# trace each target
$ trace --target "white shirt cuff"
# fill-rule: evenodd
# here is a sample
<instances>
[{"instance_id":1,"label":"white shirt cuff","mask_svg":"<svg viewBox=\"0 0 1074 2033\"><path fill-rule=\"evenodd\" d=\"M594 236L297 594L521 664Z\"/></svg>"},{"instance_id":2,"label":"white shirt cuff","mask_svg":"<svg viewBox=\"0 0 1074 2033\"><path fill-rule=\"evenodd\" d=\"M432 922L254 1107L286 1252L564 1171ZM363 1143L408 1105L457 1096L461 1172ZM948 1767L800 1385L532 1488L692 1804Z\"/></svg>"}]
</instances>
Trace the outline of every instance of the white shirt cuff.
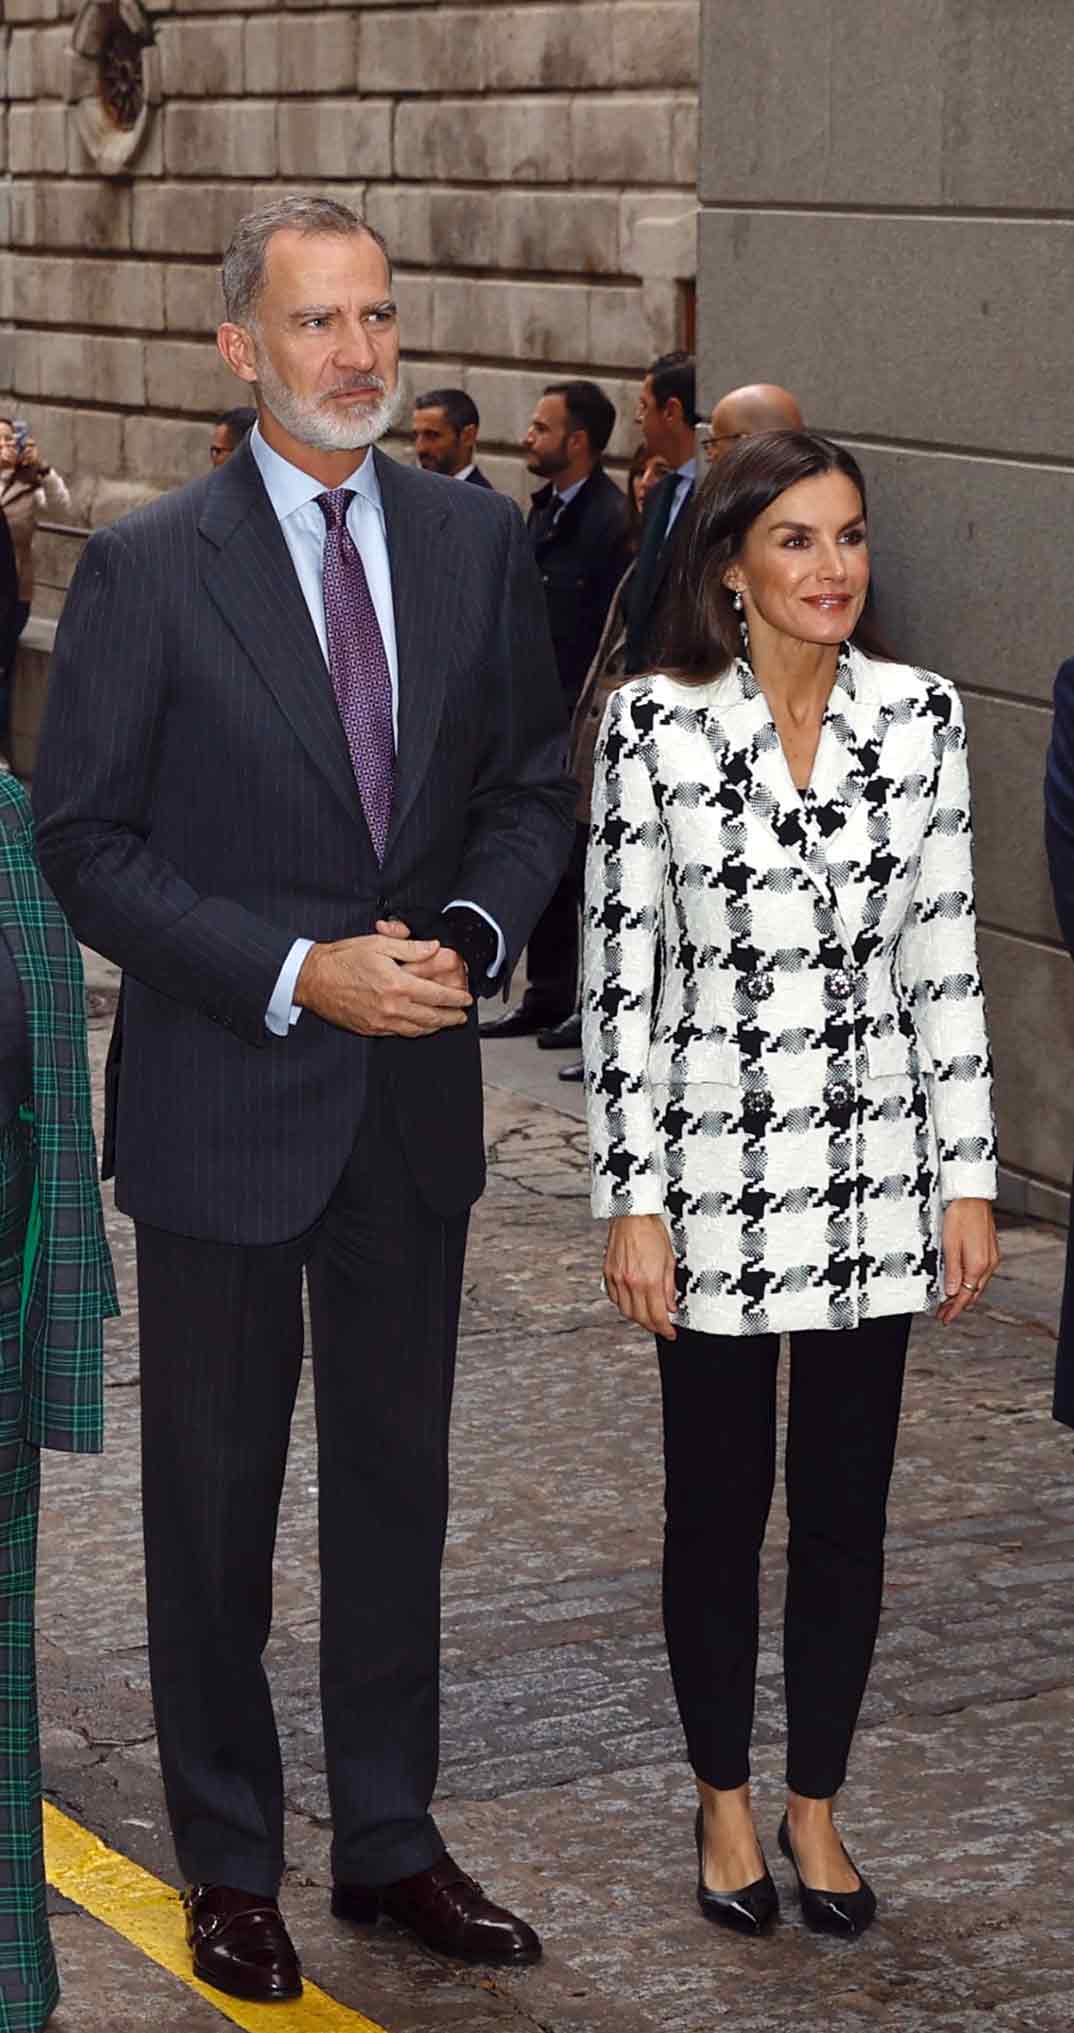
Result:
<instances>
[{"instance_id":1,"label":"white shirt cuff","mask_svg":"<svg viewBox=\"0 0 1074 2033\"><path fill-rule=\"evenodd\" d=\"M495 933L497 940L497 948L495 958L487 973L487 980L494 981L502 969L506 956L506 943L499 925L484 909L469 899L455 899L443 907L445 910L455 908L466 908L476 913Z\"/></svg>"},{"instance_id":2,"label":"white shirt cuff","mask_svg":"<svg viewBox=\"0 0 1074 2033\"><path fill-rule=\"evenodd\" d=\"M287 1038L291 1027L296 1024L301 1014L301 1009L293 1000L295 986L304 961L315 942L300 938L295 940L281 969L265 1015L266 1028L274 1035Z\"/></svg>"}]
</instances>

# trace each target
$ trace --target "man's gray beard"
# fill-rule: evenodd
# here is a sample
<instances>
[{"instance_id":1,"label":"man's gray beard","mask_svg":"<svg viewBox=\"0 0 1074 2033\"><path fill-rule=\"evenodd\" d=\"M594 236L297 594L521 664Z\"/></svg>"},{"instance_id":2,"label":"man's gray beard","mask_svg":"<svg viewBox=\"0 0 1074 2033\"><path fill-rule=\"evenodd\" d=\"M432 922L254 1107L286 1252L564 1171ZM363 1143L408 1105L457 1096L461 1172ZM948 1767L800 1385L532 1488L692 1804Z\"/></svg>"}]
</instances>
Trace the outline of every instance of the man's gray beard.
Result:
<instances>
[{"instance_id":1,"label":"man's gray beard","mask_svg":"<svg viewBox=\"0 0 1074 2033\"><path fill-rule=\"evenodd\" d=\"M255 357L261 394L266 406L284 429L298 441L320 451L331 452L366 448L383 437L397 417L402 405L402 391L399 385L390 391L377 379L384 392L373 407L364 406L353 413L336 413L316 399L305 399L296 395L277 374L258 348Z\"/></svg>"}]
</instances>

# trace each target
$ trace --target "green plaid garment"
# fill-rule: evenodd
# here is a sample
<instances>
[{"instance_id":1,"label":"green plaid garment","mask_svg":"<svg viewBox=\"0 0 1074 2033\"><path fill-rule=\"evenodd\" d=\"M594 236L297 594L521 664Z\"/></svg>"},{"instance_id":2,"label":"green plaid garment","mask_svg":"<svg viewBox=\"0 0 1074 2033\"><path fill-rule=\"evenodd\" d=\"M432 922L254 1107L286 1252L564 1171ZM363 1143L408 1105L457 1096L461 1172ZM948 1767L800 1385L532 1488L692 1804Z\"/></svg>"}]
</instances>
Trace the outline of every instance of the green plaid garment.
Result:
<instances>
[{"instance_id":1,"label":"green plaid garment","mask_svg":"<svg viewBox=\"0 0 1074 2033\"><path fill-rule=\"evenodd\" d=\"M26 1228L35 1185L31 1128L23 1124L0 1127L0 2033L38 2033L50 2016L60 1992L47 1915L41 1808L41 1776L34 1646L35 1578L40 1472L40 1451L25 1440L20 1327L20 1304Z\"/></svg>"},{"instance_id":2,"label":"green plaid garment","mask_svg":"<svg viewBox=\"0 0 1074 2033\"><path fill-rule=\"evenodd\" d=\"M16 778L0 774L0 930L7 941L23 989L33 1066L33 1147L35 1170L35 1218L27 1256L22 1312L23 1433L30 1445L90 1453L102 1447L103 1401L102 1359L103 1319L118 1312L113 1269L105 1236L98 1180L85 1029L84 980L79 950L62 912L37 867L30 802Z\"/></svg>"}]
</instances>

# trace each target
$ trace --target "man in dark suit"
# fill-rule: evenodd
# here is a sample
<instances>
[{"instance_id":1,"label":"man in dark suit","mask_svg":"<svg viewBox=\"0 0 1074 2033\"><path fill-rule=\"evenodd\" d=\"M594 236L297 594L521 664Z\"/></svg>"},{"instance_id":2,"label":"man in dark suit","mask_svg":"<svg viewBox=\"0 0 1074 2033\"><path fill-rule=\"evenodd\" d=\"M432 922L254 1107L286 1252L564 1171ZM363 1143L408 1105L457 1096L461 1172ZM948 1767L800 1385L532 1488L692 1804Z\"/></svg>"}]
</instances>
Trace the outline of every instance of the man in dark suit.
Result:
<instances>
[{"instance_id":1,"label":"man in dark suit","mask_svg":"<svg viewBox=\"0 0 1074 2033\"><path fill-rule=\"evenodd\" d=\"M681 513L694 490L697 475L695 427L697 423L695 363L691 355L678 350L656 359L645 378L636 414L649 455L665 459L671 471L649 496L645 508L636 570L623 600L627 621L625 671L632 676L651 668L659 655L666 617L666 599Z\"/></svg>"},{"instance_id":2,"label":"man in dark suit","mask_svg":"<svg viewBox=\"0 0 1074 2033\"><path fill-rule=\"evenodd\" d=\"M1053 729L1047 757L1045 785L1045 838L1057 918L1067 949L1074 957L1074 658L1062 663L1055 680ZM1074 1225L1069 1232L1055 1376L1053 1412L1056 1421L1074 1429Z\"/></svg>"},{"instance_id":3,"label":"man in dark suit","mask_svg":"<svg viewBox=\"0 0 1074 2033\"><path fill-rule=\"evenodd\" d=\"M221 471L95 535L86 548L58 634L35 796L43 865L78 934L126 971L113 1104L117 1204L136 1220L142 1372L143 1468L151 1665L162 1769L181 1869L196 1973L225 1991L267 2001L297 1995L300 1968L275 1901L283 1865L283 1772L262 1653L270 1630L273 1539L302 1350L302 1279L308 1283L318 1424L322 1711L333 1827L333 1911L356 1922L388 1912L439 1951L483 1960L532 1961L540 1942L451 1862L429 1811L437 1768L439 1575L446 1516L448 1422L468 1209L484 1185L480 1069L473 1000L504 982L568 855L574 798L563 774L563 715L533 555L511 503L483 489L447 487L370 449L396 411L399 332L383 245L344 205L290 197L241 221L225 259L221 352L259 398L259 424Z\"/></svg>"},{"instance_id":4,"label":"man in dark suit","mask_svg":"<svg viewBox=\"0 0 1074 2033\"><path fill-rule=\"evenodd\" d=\"M462 389L444 388L423 393L415 399L412 422L413 441L418 462L424 471L434 472L485 488L492 485L476 463L476 449L480 423L479 412L471 397Z\"/></svg>"},{"instance_id":5,"label":"man in dark suit","mask_svg":"<svg viewBox=\"0 0 1074 2033\"><path fill-rule=\"evenodd\" d=\"M545 591L553 643L566 710L572 712L601 636L610 604L630 558L625 497L603 468L603 455L615 424L615 407L596 383L585 379L549 385L538 403L524 441L529 470L546 481L533 497L528 526ZM584 882L584 834L577 840L570 866L530 938L527 950L527 990L518 1009L481 1024L482 1037L538 1036L539 1043L557 1047L581 1042L576 1007L578 956L578 914Z\"/></svg>"}]
</instances>

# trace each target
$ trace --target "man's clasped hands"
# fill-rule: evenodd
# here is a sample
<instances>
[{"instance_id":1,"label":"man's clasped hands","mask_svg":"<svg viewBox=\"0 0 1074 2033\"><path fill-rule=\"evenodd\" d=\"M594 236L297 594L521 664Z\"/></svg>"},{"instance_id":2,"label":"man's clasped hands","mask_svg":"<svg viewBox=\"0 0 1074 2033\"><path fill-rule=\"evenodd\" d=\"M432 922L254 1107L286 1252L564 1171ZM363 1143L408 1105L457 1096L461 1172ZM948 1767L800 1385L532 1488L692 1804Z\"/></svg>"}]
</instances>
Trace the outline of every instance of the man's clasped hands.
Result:
<instances>
[{"instance_id":1,"label":"man's clasped hands","mask_svg":"<svg viewBox=\"0 0 1074 2033\"><path fill-rule=\"evenodd\" d=\"M366 1036L392 1035L413 1038L464 1025L474 999L469 990L466 963L456 951L434 939L414 939L407 924L396 920L377 920L374 933L313 946L303 962L294 991L296 1003L336 1025Z\"/></svg>"}]
</instances>

